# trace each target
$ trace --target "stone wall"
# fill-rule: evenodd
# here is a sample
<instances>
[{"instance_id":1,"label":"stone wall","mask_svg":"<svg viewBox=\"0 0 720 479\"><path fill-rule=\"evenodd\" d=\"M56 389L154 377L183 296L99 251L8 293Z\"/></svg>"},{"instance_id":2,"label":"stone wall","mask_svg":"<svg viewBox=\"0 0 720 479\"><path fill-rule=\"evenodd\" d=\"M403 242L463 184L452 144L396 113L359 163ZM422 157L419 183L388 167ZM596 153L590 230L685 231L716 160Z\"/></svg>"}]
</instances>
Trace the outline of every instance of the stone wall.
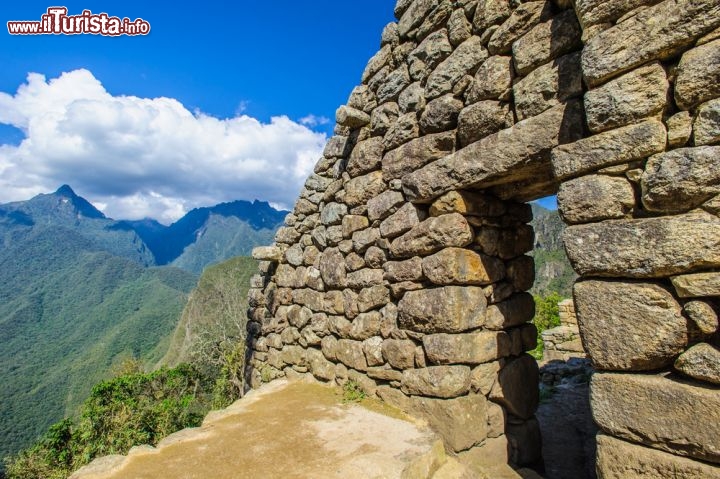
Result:
<instances>
[{"instance_id":1,"label":"stone wall","mask_svg":"<svg viewBox=\"0 0 720 479\"><path fill-rule=\"evenodd\" d=\"M428 418L453 452L523 465L539 460L537 364L525 351L535 348L534 303L527 292L533 282L531 211L527 201L557 192L560 212L568 227L563 238L570 261L580 276L574 292L582 341L597 370L591 392L594 416L605 434L599 438L598 466L601 477L704 477L720 477L720 413L718 323L713 297L720 295L720 175L720 121L720 4L715 0L552 0L399 0L394 13L399 20L383 30L380 50L368 63L360 84L338 110L336 131L273 245L253 252L262 263L251 289L249 380L252 384L305 372L325 381L355 381L368 393Z\"/></svg>"},{"instance_id":2,"label":"stone wall","mask_svg":"<svg viewBox=\"0 0 720 479\"><path fill-rule=\"evenodd\" d=\"M542 332L542 340L544 345L543 352L543 362L551 361L555 360L566 361L571 358L585 358L586 354L582 345L574 303L572 299L567 299L562 301L558 304L560 324L558 327L548 329Z\"/></svg>"}]
</instances>

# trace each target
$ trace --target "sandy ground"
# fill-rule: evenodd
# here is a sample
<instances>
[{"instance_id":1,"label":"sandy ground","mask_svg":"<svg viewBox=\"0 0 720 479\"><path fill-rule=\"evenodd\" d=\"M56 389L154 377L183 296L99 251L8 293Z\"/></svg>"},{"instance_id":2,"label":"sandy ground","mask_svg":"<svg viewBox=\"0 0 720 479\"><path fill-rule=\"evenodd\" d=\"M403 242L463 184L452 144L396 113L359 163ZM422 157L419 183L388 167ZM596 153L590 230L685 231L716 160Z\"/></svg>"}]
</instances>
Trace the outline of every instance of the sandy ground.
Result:
<instances>
[{"instance_id":1,"label":"sandy ground","mask_svg":"<svg viewBox=\"0 0 720 479\"><path fill-rule=\"evenodd\" d=\"M201 428L185 430L166 438L155 448L137 448L126 457L116 456L104 459L104 464L95 464L73 475L71 479L156 479L161 478L190 479L321 478L398 478L407 463L428 451L437 437L424 426L406 420L397 412L381 405L373 406L382 413L354 404L343 405L337 390L314 383L276 381L254 392L224 411L210 414Z\"/></svg>"}]
</instances>

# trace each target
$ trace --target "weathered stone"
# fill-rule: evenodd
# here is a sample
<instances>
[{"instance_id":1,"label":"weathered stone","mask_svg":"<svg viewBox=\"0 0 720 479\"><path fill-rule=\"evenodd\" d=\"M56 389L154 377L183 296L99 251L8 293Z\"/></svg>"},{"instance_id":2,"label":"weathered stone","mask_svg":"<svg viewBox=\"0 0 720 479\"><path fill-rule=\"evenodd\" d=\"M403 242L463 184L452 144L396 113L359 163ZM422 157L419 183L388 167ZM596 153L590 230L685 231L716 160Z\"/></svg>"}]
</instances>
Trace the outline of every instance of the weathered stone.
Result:
<instances>
[{"instance_id":1,"label":"weathered stone","mask_svg":"<svg viewBox=\"0 0 720 479\"><path fill-rule=\"evenodd\" d=\"M350 338L361 341L380 334L381 319L381 315L379 311L373 311L360 314L353 320L349 333Z\"/></svg>"},{"instance_id":2,"label":"weathered stone","mask_svg":"<svg viewBox=\"0 0 720 479\"><path fill-rule=\"evenodd\" d=\"M693 322L695 327L704 335L710 335L714 334L718 331L719 325L718 316L713 305L705 301L697 300L687 302L683 307L683 310L689 319Z\"/></svg>"},{"instance_id":3,"label":"weathered stone","mask_svg":"<svg viewBox=\"0 0 720 479\"><path fill-rule=\"evenodd\" d=\"M507 356L511 353L511 338L505 331L483 331L478 333L458 334L435 334L423 336L423 344L426 356L431 364L479 364L489 362Z\"/></svg>"},{"instance_id":4,"label":"weathered stone","mask_svg":"<svg viewBox=\"0 0 720 479\"><path fill-rule=\"evenodd\" d=\"M675 369L692 378L718 385L720 385L720 350L706 343L699 343L681 354L674 365Z\"/></svg>"},{"instance_id":5,"label":"weathered stone","mask_svg":"<svg viewBox=\"0 0 720 479\"><path fill-rule=\"evenodd\" d=\"M303 263L303 250L301 245L296 244L288 248L285 252L285 258L290 265L294 266L301 266Z\"/></svg>"},{"instance_id":6,"label":"weathered stone","mask_svg":"<svg viewBox=\"0 0 720 479\"><path fill-rule=\"evenodd\" d=\"M346 170L353 178L375 170L380 169L383 152L383 143L381 137L373 137L366 140L358 142L350 154Z\"/></svg>"},{"instance_id":7,"label":"weathered stone","mask_svg":"<svg viewBox=\"0 0 720 479\"><path fill-rule=\"evenodd\" d=\"M418 112L424 109L426 102L424 95L424 89L420 82L415 82L407 87L400 95L398 101L400 112L405 114Z\"/></svg>"},{"instance_id":8,"label":"weathered stone","mask_svg":"<svg viewBox=\"0 0 720 479\"><path fill-rule=\"evenodd\" d=\"M487 59L478 69L476 73L472 84L467 94L467 100L468 104L476 103L477 101L489 99L507 99L507 93L511 89L514 76L514 72L512 64L512 57L508 56L494 56Z\"/></svg>"},{"instance_id":9,"label":"weathered stone","mask_svg":"<svg viewBox=\"0 0 720 479\"><path fill-rule=\"evenodd\" d=\"M408 55L409 74L416 81L423 80L436 68L439 63L449 56L453 49L448 39L448 33L446 29L442 29L428 36Z\"/></svg>"},{"instance_id":10,"label":"weathered stone","mask_svg":"<svg viewBox=\"0 0 720 479\"><path fill-rule=\"evenodd\" d=\"M632 211L635 205L635 194L631 183L624 178L599 175L588 175L565 182L560 187L558 194L558 209L564 221L569 224L584 223L612 219L622 218Z\"/></svg>"},{"instance_id":11,"label":"weathered stone","mask_svg":"<svg viewBox=\"0 0 720 479\"><path fill-rule=\"evenodd\" d=\"M546 1L544 2L539 1L537 2L530 2L521 4L513 11L508 20L503 23L493 34L489 41L488 48L491 54L506 53L510 52L512 46L515 41L531 30L534 26L550 17L551 13L551 2Z\"/></svg>"},{"instance_id":12,"label":"weathered stone","mask_svg":"<svg viewBox=\"0 0 720 479\"><path fill-rule=\"evenodd\" d=\"M296 305L291 305L287 311L287 317L290 324L296 328L301 329L310 322L313 315L313 313L309 308Z\"/></svg>"},{"instance_id":13,"label":"weathered stone","mask_svg":"<svg viewBox=\"0 0 720 479\"><path fill-rule=\"evenodd\" d=\"M453 46L457 46L472 36L472 26L466 16L464 11L459 9L453 11L448 21L448 34L450 42Z\"/></svg>"},{"instance_id":14,"label":"weathered stone","mask_svg":"<svg viewBox=\"0 0 720 479\"><path fill-rule=\"evenodd\" d=\"M374 244L380 237L380 232L378 228L369 228L364 230L353 233L352 237L354 250L358 253L361 253Z\"/></svg>"},{"instance_id":15,"label":"weathered stone","mask_svg":"<svg viewBox=\"0 0 720 479\"><path fill-rule=\"evenodd\" d=\"M470 367L461 365L459 366L433 366L421 369L408 369L404 370L401 384L401 389L405 394L427 396L443 398L451 398L463 395L469 391L470 383Z\"/></svg>"},{"instance_id":16,"label":"weathered stone","mask_svg":"<svg viewBox=\"0 0 720 479\"><path fill-rule=\"evenodd\" d=\"M385 67L388 65L392 58L392 45L385 45L369 60L362 75L363 84L367 82Z\"/></svg>"},{"instance_id":17,"label":"weathered stone","mask_svg":"<svg viewBox=\"0 0 720 479\"><path fill-rule=\"evenodd\" d=\"M633 123L644 118L653 117L659 117L665 108L669 84L664 70L659 63L654 63L632 71L597 88L585 93L585 107L587 122L590 130L594 132L603 131Z\"/></svg>"},{"instance_id":18,"label":"weathered stone","mask_svg":"<svg viewBox=\"0 0 720 479\"><path fill-rule=\"evenodd\" d=\"M384 381L395 381L399 382L402 378L402 373L399 371L385 367L372 367L368 368L367 375L372 378Z\"/></svg>"},{"instance_id":19,"label":"weathered stone","mask_svg":"<svg viewBox=\"0 0 720 479\"><path fill-rule=\"evenodd\" d=\"M346 215L342 218L343 238L351 238L354 232L365 229L369 226L369 222L368 218L364 216L354 215Z\"/></svg>"},{"instance_id":20,"label":"weathered stone","mask_svg":"<svg viewBox=\"0 0 720 479\"><path fill-rule=\"evenodd\" d=\"M482 45L478 36L472 36L456 48L449 57L439 64L437 68L432 72L428 78L425 89L426 98L430 99L435 98L445 93L451 92L456 83L464 76L468 74L474 75L478 67L488 56L487 50Z\"/></svg>"},{"instance_id":21,"label":"weathered stone","mask_svg":"<svg viewBox=\"0 0 720 479\"><path fill-rule=\"evenodd\" d=\"M464 247L471 243L473 239L472 230L464 217L457 212L437 217L431 217L414 227L408 232L392 241L390 249L391 253L395 258L410 257L417 255L426 255L447 247Z\"/></svg>"},{"instance_id":22,"label":"weathered stone","mask_svg":"<svg viewBox=\"0 0 720 479\"><path fill-rule=\"evenodd\" d=\"M436 133L453 129L457 126L458 116L463 107L463 102L458 99L454 98L452 94L446 94L433 100L428 103L420 118L420 130L424 134Z\"/></svg>"},{"instance_id":23,"label":"weathered stone","mask_svg":"<svg viewBox=\"0 0 720 479\"><path fill-rule=\"evenodd\" d=\"M501 260L485 255L479 254L467 249L450 247L423 259L422 266L425 277L435 284L442 285L460 284L485 285L501 280L505 274L504 265Z\"/></svg>"},{"instance_id":24,"label":"weathered stone","mask_svg":"<svg viewBox=\"0 0 720 479\"><path fill-rule=\"evenodd\" d=\"M478 287L447 286L445 287L407 292L400 301L398 305L398 323L401 328L422 333L461 332L480 327L484 324L487 305L482 289Z\"/></svg>"},{"instance_id":25,"label":"weathered stone","mask_svg":"<svg viewBox=\"0 0 720 479\"><path fill-rule=\"evenodd\" d=\"M346 183L345 188L346 193L344 200L349 207L355 207L364 204L370 199L382 193L387 188L383 179L383 173L380 171L375 171L366 175L357 177L350 180Z\"/></svg>"},{"instance_id":26,"label":"weathered stone","mask_svg":"<svg viewBox=\"0 0 720 479\"><path fill-rule=\"evenodd\" d=\"M353 272L347 274L347 286L357 290L374 286L375 285L382 284L384 272L382 269L373 269L365 268L360 270Z\"/></svg>"},{"instance_id":27,"label":"weathered stone","mask_svg":"<svg viewBox=\"0 0 720 479\"><path fill-rule=\"evenodd\" d=\"M658 3L662 0L575 0L575 7L578 17L584 28L604 23L612 23L624 16L628 13L640 7Z\"/></svg>"},{"instance_id":28,"label":"weathered stone","mask_svg":"<svg viewBox=\"0 0 720 479\"><path fill-rule=\"evenodd\" d=\"M401 17L399 18L398 27L398 32L401 38L407 37L412 30L421 25L424 20L440 2L440 0L419 0L409 3ZM402 8L396 10L396 12L402 11Z\"/></svg>"},{"instance_id":29,"label":"weathered stone","mask_svg":"<svg viewBox=\"0 0 720 479\"><path fill-rule=\"evenodd\" d=\"M389 190L369 200L367 204L368 206L368 217L370 221L382 219L395 212L397 208L405 202L403 195L400 192Z\"/></svg>"},{"instance_id":30,"label":"weathered stone","mask_svg":"<svg viewBox=\"0 0 720 479\"><path fill-rule=\"evenodd\" d=\"M276 246L260 246L253 248L252 253L251 252L253 258L260 261L266 261L277 262L281 260L283 254L281 249Z\"/></svg>"},{"instance_id":31,"label":"weathered stone","mask_svg":"<svg viewBox=\"0 0 720 479\"><path fill-rule=\"evenodd\" d=\"M581 28L573 10L566 10L549 20L534 27L526 34L513 43L512 49L516 72L521 75L525 75L537 67L581 47Z\"/></svg>"},{"instance_id":32,"label":"weathered stone","mask_svg":"<svg viewBox=\"0 0 720 479\"><path fill-rule=\"evenodd\" d=\"M382 338L375 336L376 337L369 338L363 341L363 350L365 354L367 362L369 367L375 367L384 364L384 361L382 355L381 345L383 341Z\"/></svg>"},{"instance_id":33,"label":"weathered stone","mask_svg":"<svg viewBox=\"0 0 720 479\"><path fill-rule=\"evenodd\" d=\"M336 359L349 367L359 371L363 371L367 370L367 363L361 342L345 339L341 339L337 342L336 349Z\"/></svg>"},{"instance_id":34,"label":"weathered stone","mask_svg":"<svg viewBox=\"0 0 720 479\"><path fill-rule=\"evenodd\" d=\"M490 393L497 379L498 374L505 363L505 359L500 359L502 360L484 363L479 365L472 370L471 377L471 387L474 392L477 392L486 396Z\"/></svg>"},{"instance_id":35,"label":"weathered stone","mask_svg":"<svg viewBox=\"0 0 720 479\"><path fill-rule=\"evenodd\" d=\"M711 273L700 273L677 276L671 278L673 285L679 297L686 298L712 296L720 296L720 273L709 272Z\"/></svg>"},{"instance_id":36,"label":"weathered stone","mask_svg":"<svg viewBox=\"0 0 720 479\"><path fill-rule=\"evenodd\" d=\"M419 397L412 397L412 410L421 417L427 420L431 427L440 434L446 446L456 452L463 451L483 442L487 437L488 428L486 420L488 407L487 399L483 395L471 394L463 397L447 400L442 400ZM451 475L448 477L469 477Z\"/></svg>"},{"instance_id":37,"label":"weathered stone","mask_svg":"<svg viewBox=\"0 0 720 479\"><path fill-rule=\"evenodd\" d=\"M514 294L508 299L492 305L487 308L485 328L493 330L500 330L524 324L528 322L533 318L535 311L535 304L531 294L525 292Z\"/></svg>"},{"instance_id":38,"label":"weathered stone","mask_svg":"<svg viewBox=\"0 0 720 479\"><path fill-rule=\"evenodd\" d=\"M681 308L671 293L657 284L649 283L635 283L589 280L577 282L573 288L579 326L585 348L591 357L595 366L600 369L631 371L652 370L671 365L677 356L685 347L688 341L687 320L681 315Z\"/></svg>"},{"instance_id":39,"label":"weathered stone","mask_svg":"<svg viewBox=\"0 0 720 479\"><path fill-rule=\"evenodd\" d=\"M388 75L380 85L376 93L379 103L384 103L397 100L401 91L411 83L411 81L407 66L403 64Z\"/></svg>"},{"instance_id":40,"label":"weathered stone","mask_svg":"<svg viewBox=\"0 0 720 479\"><path fill-rule=\"evenodd\" d=\"M485 187L533 176L538 168L549 163L551 150L558 145L579 139L582 134L582 106L577 100L564 105L559 105L537 116L518 123L512 127L487 137L458 151L403 177L403 190L408 198L417 202L426 202L449 191L471 187Z\"/></svg>"},{"instance_id":41,"label":"weathered stone","mask_svg":"<svg viewBox=\"0 0 720 479\"><path fill-rule=\"evenodd\" d=\"M677 213L690 210L702 204L720 192L720 146L703 146L692 148L682 148L673 150L653 156L648 160L645 171L642 177L642 198L644 207L651 211L658 211L668 213Z\"/></svg>"},{"instance_id":42,"label":"weathered stone","mask_svg":"<svg viewBox=\"0 0 720 479\"><path fill-rule=\"evenodd\" d=\"M698 105L714 98L720 97L720 39L689 50L684 53L679 63L675 85L675 99L679 107L687 111Z\"/></svg>"},{"instance_id":43,"label":"weathered stone","mask_svg":"<svg viewBox=\"0 0 720 479\"><path fill-rule=\"evenodd\" d=\"M404 261L392 261L386 262L383 266L385 273L384 278L393 282L414 281L418 281L423 278L422 263L422 259L419 257L415 257Z\"/></svg>"},{"instance_id":44,"label":"weathered stone","mask_svg":"<svg viewBox=\"0 0 720 479\"><path fill-rule=\"evenodd\" d=\"M399 179L409 173L418 169L436 159L441 158L455 150L455 136L454 132L445 132L436 134L426 135L411 141L393 150L386 153L382 161L382 168L385 180Z\"/></svg>"},{"instance_id":45,"label":"weathered stone","mask_svg":"<svg viewBox=\"0 0 720 479\"><path fill-rule=\"evenodd\" d=\"M720 395L717 388L707 387L697 383L688 383L657 375L598 373L592 376L590 395L593 418L602 430L619 438L646 445L682 456L688 456L714 463L720 463Z\"/></svg>"},{"instance_id":46,"label":"weathered stone","mask_svg":"<svg viewBox=\"0 0 720 479\"><path fill-rule=\"evenodd\" d=\"M347 215L347 207L345 204L337 203L329 203L322 209L320 218L322 223L326 226L334 225L341 223L344 216Z\"/></svg>"},{"instance_id":47,"label":"weathered stone","mask_svg":"<svg viewBox=\"0 0 720 479\"><path fill-rule=\"evenodd\" d=\"M396 212L382 222L379 229L381 237L386 238L393 238L411 230L415 226L419 225L421 221L425 218L425 214L411 203L406 203Z\"/></svg>"},{"instance_id":48,"label":"weathered stone","mask_svg":"<svg viewBox=\"0 0 720 479\"><path fill-rule=\"evenodd\" d=\"M393 367L401 370L414 368L415 362L415 344L409 340L386 339L382 345L382 351L384 359Z\"/></svg>"},{"instance_id":49,"label":"weathered stone","mask_svg":"<svg viewBox=\"0 0 720 479\"><path fill-rule=\"evenodd\" d=\"M306 366L306 358L305 349L300 346L287 345L283 348L281 352L281 358L284 363L299 366Z\"/></svg>"},{"instance_id":50,"label":"weathered stone","mask_svg":"<svg viewBox=\"0 0 720 479\"><path fill-rule=\"evenodd\" d=\"M440 28L446 24L454 8L454 2L450 0L440 0L439 5L433 10L429 14L418 28L416 35L417 40L425 37L430 33Z\"/></svg>"},{"instance_id":51,"label":"weathered stone","mask_svg":"<svg viewBox=\"0 0 720 479\"><path fill-rule=\"evenodd\" d=\"M692 134L692 125L693 119L689 112L685 111L676 114L666 120L668 140L668 145L671 147L681 147L687 144Z\"/></svg>"},{"instance_id":52,"label":"weathered stone","mask_svg":"<svg viewBox=\"0 0 720 479\"><path fill-rule=\"evenodd\" d=\"M582 74L580 66L580 53L576 52L561 57L532 71L513 86L516 113L519 120L535 116L565 100L578 96L582 94Z\"/></svg>"},{"instance_id":53,"label":"weathered stone","mask_svg":"<svg viewBox=\"0 0 720 479\"><path fill-rule=\"evenodd\" d=\"M493 25L499 24L509 17L512 11L511 9L509 0L480 0L475 11L473 21L473 25L477 31L482 31Z\"/></svg>"},{"instance_id":54,"label":"weathered stone","mask_svg":"<svg viewBox=\"0 0 720 479\"><path fill-rule=\"evenodd\" d=\"M720 479L720 467L682 457L628 442L600 433L597 437L597 468L601 471L604 479L617 479L636 478L661 479L673 477L685 479Z\"/></svg>"},{"instance_id":55,"label":"weathered stone","mask_svg":"<svg viewBox=\"0 0 720 479\"><path fill-rule=\"evenodd\" d=\"M720 5L714 0L690 0L680 3L673 0L667 0L648 8L609 29L599 33L585 44L582 57L583 71L586 82L590 87L594 87L617 75L654 60L662 60L673 57L683 48L693 43L696 39L720 25ZM647 28L647 24L653 24L652 30Z\"/></svg>"},{"instance_id":56,"label":"weathered stone","mask_svg":"<svg viewBox=\"0 0 720 479\"><path fill-rule=\"evenodd\" d=\"M458 135L459 147L463 147L475 142L506 128L512 126L514 119L508 103L500 102L492 100L485 100L473 104L463 109L460 113L458 119Z\"/></svg>"},{"instance_id":57,"label":"weathered stone","mask_svg":"<svg viewBox=\"0 0 720 479\"><path fill-rule=\"evenodd\" d=\"M354 129L359 128L370 123L370 116L363 111L344 105L337 109L336 114L336 120L338 124Z\"/></svg>"},{"instance_id":58,"label":"weathered stone","mask_svg":"<svg viewBox=\"0 0 720 479\"><path fill-rule=\"evenodd\" d=\"M294 209L294 213L297 215L308 215L317 212L317 206L310 201L304 198L300 198L296 203ZM309 191L305 190L300 194L309 194Z\"/></svg>"},{"instance_id":59,"label":"weathered stone","mask_svg":"<svg viewBox=\"0 0 720 479\"><path fill-rule=\"evenodd\" d=\"M500 372L489 396L490 400L503 406L509 413L522 419L527 419L533 416L539 403L539 390L537 386L539 382L539 372L537 363L532 356L524 354L514 360L508 360Z\"/></svg>"},{"instance_id":60,"label":"weathered stone","mask_svg":"<svg viewBox=\"0 0 720 479\"><path fill-rule=\"evenodd\" d=\"M521 225L515 228L499 230L496 228L485 227L481 228L475 242L480 248L482 252L491 256L498 256L502 259L512 259L533 249L534 235L533 228L529 225Z\"/></svg>"},{"instance_id":61,"label":"weathered stone","mask_svg":"<svg viewBox=\"0 0 720 479\"><path fill-rule=\"evenodd\" d=\"M506 279L510 281L516 291L522 291L529 290L533 286L535 279L535 265L533 257L522 255L506 263Z\"/></svg>"},{"instance_id":62,"label":"weathered stone","mask_svg":"<svg viewBox=\"0 0 720 479\"><path fill-rule=\"evenodd\" d=\"M700 105L697 117L694 123L694 145L706 145L720 143L720 98Z\"/></svg>"},{"instance_id":63,"label":"weathered stone","mask_svg":"<svg viewBox=\"0 0 720 479\"><path fill-rule=\"evenodd\" d=\"M666 142L666 131L664 126L661 122L654 120L653 120L608 131L555 148L552 152L552 166L555 176L562 180L595 171L608 166L626 163L646 158L651 155L664 151Z\"/></svg>"},{"instance_id":64,"label":"weathered stone","mask_svg":"<svg viewBox=\"0 0 720 479\"><path fill-rule=\"evenodd\" d=\"M334 291L329 291L324 294L322 298L323 300L323 306L318 310L329 314L345 314L344 305L344 300L342 292L336 290Z\"/></svg>"},{"instance_id":65,"label":"weathered stone","mask_svg":"<svg viewBox=\"0 0 720 479\"><path fill-rule=\"evenodd\" d=\"M319 268L324 284L333 288L343 288L347 283L345 261L343 256L337 248L329 248L320 255Z\"/></svg>"},{"instance_id":66,"label":"weathered stone","mask_svg":"<svg viewBox=\"0 0 720 479\"><path fill-rule=\"evenodd\" d=\"M399 113L399 108L397 103L393 102L389 102L381 105L374 109L371 115L371 132L373 136L382 135L386 134L386 133L397 120Z\"/></svg>"},{"instance_id":67,"label":"weathered stone","mask_svg":"<svg viewBox=\"0 0 720 479\"><path fill-rule=\"evenodd\" d=\"M358 109L368 113L377 107L377 102L374 94L367 85L359 85L354 88L351 93L347 103L349 107Z\"/></svg>"},{"instance_id":68,"label":"weathered stone","mask_svg":"<svg viewBox=\"0 0 720 479\"><path fill-rule=\"evenodd\" d=\"M386 254L384 250L376 246L372 246L366 251L364 260L369 267L375 269L382 268L387 259Z\"/></svg>"},{"instance_id":69,"label":"weathered stone","mask_svg":"<svg viewBox=\"0 0 720 479\"><path fill-rule=\"evenodd\" d=\"M362 313L386 305L390 300L389 291L384 285L376 285L369 288L363 289L358 296L357 302L359 311Z\"/></svg>"},{"instance_id":70,"label":"weathered stone","mask_svg":"<svg viewBox=\"0 0 720 479\"><path fill-rule=\"evenodd\" d=\"M325 381L333 381L335 378L335 365L331 362L327 360L321 351L313 348L308 348L306 351L307 362L312 373L318 379Z\"/></svg>"},{"instance_id":71,"label":"weathered stone","mask_svg":"<svg viewBox=\"0 0 720 479\"><path fill-rule=\"evenodd\" d=\"M504 203L491 196L469 191L451 191L439 198L431 205L430 210L431 216L439 216L443 214L454 213L459 213L465 216L494 217L503 215L507 210Z\"/></svg>"},{"instance_id":72,"label":"weathered stone","mask_svg":"<svg viewBox=\"0 0 720 479\"><path fill-rule=\"evenodd\" d=\"M383 146L385 151L389 151L399 147L408 142L420 136L420 125L415 112L402 114L388 130L383 139Z\"/></svg>"}]
</instances>

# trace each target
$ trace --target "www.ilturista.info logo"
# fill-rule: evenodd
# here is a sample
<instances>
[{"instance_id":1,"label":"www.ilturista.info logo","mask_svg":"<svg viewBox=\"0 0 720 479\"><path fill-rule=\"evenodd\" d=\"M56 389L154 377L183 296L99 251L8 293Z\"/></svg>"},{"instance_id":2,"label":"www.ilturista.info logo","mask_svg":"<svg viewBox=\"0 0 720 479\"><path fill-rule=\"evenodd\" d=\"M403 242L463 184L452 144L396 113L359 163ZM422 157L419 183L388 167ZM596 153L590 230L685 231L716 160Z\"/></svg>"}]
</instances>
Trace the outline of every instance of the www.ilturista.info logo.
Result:
<instances>
[{"instance_id":1,"label":"www.ilturista.info logo","mask_svg":"<svg viewBox=\"0 0 720 479\"><path fill-rule=\"evenodd\" d=\"M114 36L127 35L147 35L150 31L150 23L140 18L132 21L127 18L111 17L104 13L94 14L89 10L85 10L79 15L67 15L67 7L51 7L47 9L47 13L42 15L40 21L7 21L8 32L12 35L64 34L68 35L81 34L88 34Z\"/></svg>"}]
</instances>

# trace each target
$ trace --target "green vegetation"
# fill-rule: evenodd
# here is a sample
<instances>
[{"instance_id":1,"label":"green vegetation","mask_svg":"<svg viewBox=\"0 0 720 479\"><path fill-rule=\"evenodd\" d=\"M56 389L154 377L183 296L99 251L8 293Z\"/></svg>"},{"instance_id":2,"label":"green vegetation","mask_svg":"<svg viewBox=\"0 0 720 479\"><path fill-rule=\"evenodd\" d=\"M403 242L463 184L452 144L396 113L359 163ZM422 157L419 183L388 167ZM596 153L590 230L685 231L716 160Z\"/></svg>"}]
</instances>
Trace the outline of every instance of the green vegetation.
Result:
<instances>
[{"instance_id":1,"label":"green vegetation","mask_svg":"<svg viewBox=\"0 0 720 479\"><path fill-rule=\"evenodd\" d=\"M342 403L356 403L361 401L367 397L365 393L357 382L352 380L348 380L343 386L343 396Z\"/></svg>"},{"instance_id":2,"label":"green vegetation","mask_svg":"<svg viewBox=\"0 0 720 479\"><path fill-rule=\"evenodd\" d=\"M36 230L19 245L0 250L0 380L4 386L0 390L0 457L13 453L30 444L54 422L75 412L95 384L106 377L112 366L129 357L136 357L149 364L155 364L165 352L169 338L196 279L190 274L176 268L145 268L133 261L93 249L92 244L75 231L56 228Z\"/></svg>"},{"instance_id":3,"label":"green vegetation","mask_svg":"<svg viewBox=\"0 0 720 479\"><path fill-rule=\"evenodd\" d=\"M542 332L560 325L558 304L564 298L555 292L551 292L548 296L544 297L536 295L534 297L536 308L535 316L533 320L538 332L538 344L535 350L529 352L534 358L539 360L543 358L544 345L542 339Z\"/></svg>"},{"instance_id":4,"label":"green vegetation","mask_svg":"<svg viewBox=\"0 0 720 479\"><path fill-rule=\"evenodd\" d=\"M156 445L161 439L174 432L184 428L198 426L212 405L213 391L213 378L204 377L194 366L184 364L172 369L163 368L150 373L132 372L99 383L93 388L90 397L83 403L78 419L65 419L51 426L39 442L6 462L7 479L59 479L64 478L96 457L112 454L126 454L132 446L143 444Z\"/></svg>"},{"instance_id":5,"label":"green vegetation","mask_svg":"<svg viewBox=\"0 0 720 479\"><path fill-rule=\"evenodd\" d=\"M533 205L533 219L531 223L535 232L535 242L532 254L535 261L535 281L530 293L535 295L548 296L554 291L565 297L571 297L572 284L577 277L568 260L561 239L565 227L556 210L548 210L537 205Z\"/></svg>"}]
</instances>

